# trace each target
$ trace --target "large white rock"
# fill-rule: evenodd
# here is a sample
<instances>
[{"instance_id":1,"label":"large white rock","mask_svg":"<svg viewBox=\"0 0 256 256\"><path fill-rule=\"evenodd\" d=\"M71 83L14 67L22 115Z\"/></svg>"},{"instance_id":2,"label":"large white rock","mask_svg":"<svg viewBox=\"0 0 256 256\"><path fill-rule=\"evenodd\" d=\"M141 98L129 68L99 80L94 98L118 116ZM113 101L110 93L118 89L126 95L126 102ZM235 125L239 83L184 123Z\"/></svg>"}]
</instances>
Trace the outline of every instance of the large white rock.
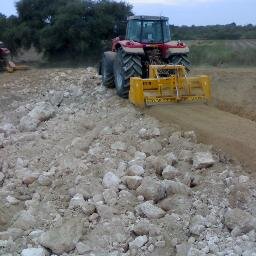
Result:
<instances>
[{"instance_id":1,"label":"large white rock","mask_svg":"<svg viewBox=\"0 0 256 256\"><path fill-rule=\"evenodd\" d=\"M4 133L7 137L8 136L11 134L15 134L17 131L16 127L12 124L10 123L3 123L5 124L0 124L0 133Z\"/></svg>"},{"instance_id":2,"label":"large white rock","mask_svg":"<svg viewBox=\"0 0 256 256\"><path fill-rule=\"evenodd\" d=\"M126 151L127 149L127 144L123 142L119 141L116 142L111 145L111 149L114 150Z\"/></svg>"},{"instance_id":3,"label":"large white rock","mask_svg":"<svg viewBox=\"0 0 256 256\"><path fill-rule=\"evenodd\" d=\"M45 256L49 255L47 251L45 249L41 248L28 248L23 250L22 249L21 256Z\"/></svg>"},{"instance_id":4,"label":"large white rock","mask_svg":"<svg viewBox=\"0 0 256 256\"><path fill-rule=\"evenodd\" d=\"M4 142L5 138L4 133L0 133L0 148L4 147Z\"/></svg>"},{"instance_id":5,"label":"large white rock","mask_svg":"<svg viewBox=\"0 0 256 256\"><path fill-rule=\"evenodd\" d=\"M104 189L103 196L104 200L107 205L112 206L116 204L117 202L117 194L115 190L116 189L106 189L105 191Z\"/></svg>"},{"instance_id":6,"label":"large white rock","mask_svg":"<svg viewBox=\"0 0 256 256\"><path fill-rule=\"evenodd\" d=\"M41 122L49 120L50 118L54 116L55 112L55 110L51 104L49 103L43 102L39 102L41 103L36 104L35 108L30 111L27 115L20 119L20 130L25 131L35 131L37 127Z\"/></svg>"},{"instance_id":7,"label":"large white rock","mask_svg":"<svg viewBox=\"0 0 256 256\"><path fill-rule=\"evenodd\" d=\"M25 230L27 230L36 226L36 220L35 216L34 216L28 211L22 210L15 219L13 225L13 227L18 228Z\"/></svg>"},{"instance_id":8,"label":"large white rock","mask_svg":"<svg viewBox=\"0 0 256 256\"><path fill-rule=\"evenodd\" d=\"M153 200L156 202L157 202L165 197L165 191L166 193L165 187L161 182L151 177L146 177L142 180L142 184L138 187L136 191L138 195L142 195L146 200Z\"/></svg>"},{"instance_id":9,"label":"large white rock","mask_svg":"<svg viewBox=\"0 0 256 256\"><path fill-rule=\"evenodd\" d=\"M129 249L136 249L140 248L146 244L148 240L147 236L146 235L142 236L139 236L135 238L136 239L131 242L129 242Z\"/></svg>"},{"instance_id":10,"label":"large white rock","mask_svg":"<svg viewBox=\"0 0 256 256\"><path fill-rule=\"evenodd\" d=\"M155 205L154 205L149 201L148 201L139 205L139 208L141 211L147 218L152 219L158 219L164 216L165 215L165 211L164 211L160 208Z\"/></svg>"},{"instance_id":11,"label":"large white rock","mask_svg":"<svg viewBox=\"0 0 256 256\"><path fill-rule=\"evenodd\" d=\"M51 229L42 234L38 240L40 244L46 248L50 249L54 253L59 255L64 253L73 250L80 239L82 235L82 233L83 225L81 225L81 221L77 219L73 218L73 219L68 220L60 226Z\"/></svg>"},{"instance_id":12,"label":"large white rock","mask_svg":"<svg viewBox=\"0 0 256 256\"><path fill-rule=\"evenodd\" d=\"M120 178L117 176L112 172L108 172L104 175L103 180L103 182L102 183L105 188L118 188L118 187L121 182Z\"/></svg>"},{"instance_id":13,"label":"large white rock","mask_svg":"<svg viewBox=\"0 0 256 256\"><path fill-rule=\"evenodd\" d=\"M126 174L129 176L140 176L144 174L144 172L145 172L143 167L139 165L135 164L133 165L131 165L127 170Z\"/></svg>"},{"instance_id":14,"label":"large white rock","mask_svg":"<svg viewBox=\"0 0 256 256\"><path fill-rule=\"evenodd\" d=\"M64 94L64 92L62 91L50 91L49 94L49 99L50 103L54 106L60 106L63 100Z\"/></svg>"},{"instance_id":15,"label":"large white rock","mask_svg":"<svg viewBox=\"0 0 256 256\"><path fill-rule=\"evenodd\" d=\"M177 177L181 175L181 172L176 168L172 166L168 165L163 171L162 174L163 178L169 180L175 179Z\"/></svg>"},{"instance_id":16,"label":"large white rock","mask_svg":"<svg viewBox=\"0 0 256 256\"><path fill-rule=\"evenodd\" d=\"M124 178L128 188L132 190L136 190L141 184L142 180L142 177L138 176L125 176Z\"/></svg>"},{"instance_id":17,"label":"large white rock","mask_svg":"<svg viewBox=\"0 0 256 256\"><path fill-rule=\"evenodd\" d=\"M92 251L91 247L88 245L84 243L80 242L79 241L76 245L76 248L79 254L79 255L83 255L90 252L91 251Z\"/></svg>"},{"instance_id":18,"label":"large white rock","mask_svg":"<svg viewBox=\"0 0 256 256\"><path fill-rule=\"evenodd\" d=\"M211 153L209 152L198 152L194 154L193 159L193 167L196 169L208 168L208 167L212 166L215 162Z\"/></svg>"},{"instance_id":19,"label":"large white rock","mask_svg":"<svg viewBox=\"0 0 256 256\"><path fill-rule=\"evenodd\" d=\"M153 138L154 139L147 140L143 142L142 141L141 147L141 151L145 153L150 155L158 153L162 148L161 144L155 139Z\"/></svg>"},{"instance_id":20,"label":"large white rock","mask_svg":"<svg viewBox=\"0 0 256 256\"><path fill-rule=\"evenodd\" d=\"M237 208L233 209L229 208L225 214L224 217L225 218L224 221L225 225L231 230L232 230L232 235L236 236L250 232L252 230L256 230L256 218L247 212L243 210Z\"/></svg>"},{"instance_id":21,"label":"large white rock","mask_svg":"<svg viewBox=\"0 0 256 256\"><path fill-rule=\"evenodd\" d=\"M203 216L199 215L196 215L192 217L190 225L190 232L195 235L199 235L198 236L205 230L206 226L206 220Z\"/></svg>"}]
</instances>

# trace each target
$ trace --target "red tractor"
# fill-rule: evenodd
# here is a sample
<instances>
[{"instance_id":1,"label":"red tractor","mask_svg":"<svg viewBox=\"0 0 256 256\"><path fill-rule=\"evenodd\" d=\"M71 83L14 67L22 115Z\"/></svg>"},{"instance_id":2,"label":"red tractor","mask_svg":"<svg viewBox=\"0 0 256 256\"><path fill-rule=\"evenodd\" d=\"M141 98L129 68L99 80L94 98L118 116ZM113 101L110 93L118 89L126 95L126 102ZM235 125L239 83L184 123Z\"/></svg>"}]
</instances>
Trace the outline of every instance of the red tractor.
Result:
<instances>
[{"instance_id":1,"label":"red tractor","mask_svg":"<svg viewBox=\"0 0 256 256\"><path fill-rule=\"evenodd\" d=\"M188 59L189 48L183 42L177 41L171 41L170 31L167 17L143 16L130 16L128 20L127 30L125 39L118 37L112 40L112 51L103 52L103 55L100 66L100 73L102 76L102 82L105 87L115 87L118 95L125 98L128 96L130 85L130 78L133 77L149 78L149 65L183 65L188 72L190 66L190 62Z\"/></svg>"}]
</instances>

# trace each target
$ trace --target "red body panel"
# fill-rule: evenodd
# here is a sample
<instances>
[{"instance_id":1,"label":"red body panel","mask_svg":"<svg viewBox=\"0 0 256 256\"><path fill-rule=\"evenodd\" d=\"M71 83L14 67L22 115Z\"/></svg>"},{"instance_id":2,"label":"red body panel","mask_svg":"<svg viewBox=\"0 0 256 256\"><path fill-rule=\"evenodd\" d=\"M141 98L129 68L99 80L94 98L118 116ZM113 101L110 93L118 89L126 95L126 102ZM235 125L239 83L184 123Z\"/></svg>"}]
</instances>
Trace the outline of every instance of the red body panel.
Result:
<instances>
[{"instance_id":1,"label":"red body panel","mask_svg":"<svg viewBox=\"0 0 256 256\"><path fill-rule=\"evenodd\" d=\"M154 48L158 48L162 50L163 57L165 57L167 54L168 49L184 49L188 46L182 42L178 41L177 42L173 41L174 42L161 43L151 44L135 42L135 41L124 40L120 40L120 38L119 37L112 39L112 51L114 51L115 52L119 46L132 49L139 49L150 48L150 47Z\"/></svg>"}]
</instances>

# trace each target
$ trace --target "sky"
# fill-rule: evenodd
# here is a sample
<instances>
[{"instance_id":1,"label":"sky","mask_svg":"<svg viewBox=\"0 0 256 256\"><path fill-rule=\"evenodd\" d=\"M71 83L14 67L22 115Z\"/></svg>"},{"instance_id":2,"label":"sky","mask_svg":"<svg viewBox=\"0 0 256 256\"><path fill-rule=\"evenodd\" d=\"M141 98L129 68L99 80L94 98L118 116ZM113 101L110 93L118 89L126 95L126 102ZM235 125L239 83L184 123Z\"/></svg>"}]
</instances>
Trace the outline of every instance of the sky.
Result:
<instances>
[{"instance_id":1,"label":"sky","mask_svg":"<svg viewBox=\"0 0 256 256\"><path fill-rule=\"evenodd\" d=\"M130 3L134 6L133 12L138 15L162 15L170 18L170 24L181 25L204 25L227 24L234 22L241 25L252 24L256 25L256 0L124 0ZM14 14L16 14L15 5L16 0L0 0L0 12L8 16Z\"/></svg>"}]
</instances>

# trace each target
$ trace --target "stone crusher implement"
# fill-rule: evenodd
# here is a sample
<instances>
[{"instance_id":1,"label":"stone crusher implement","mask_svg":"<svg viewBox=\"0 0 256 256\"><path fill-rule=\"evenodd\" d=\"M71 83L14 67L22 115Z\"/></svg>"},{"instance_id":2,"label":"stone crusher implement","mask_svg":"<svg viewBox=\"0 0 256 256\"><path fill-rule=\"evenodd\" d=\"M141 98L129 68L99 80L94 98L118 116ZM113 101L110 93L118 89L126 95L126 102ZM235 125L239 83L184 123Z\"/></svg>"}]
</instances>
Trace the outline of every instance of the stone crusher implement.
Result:
<instances>
[{"instance_id":1,"label":"stone crusher implement","mask_svg":"<svg viewBox=\"0 0 256 256\"><path fill-rule=\"evenodd\" d=\"M135 105L139 107L144 107L150 105L172 103L185 102L204 101L208 101L211 96L211 90L209 77L204 75L200 76L192 77L187 77L185 67L181 65L149 65L149 78L144 79L137 77L130 77L130 83L129 100Z\"/></svg>"}]
</instances>

